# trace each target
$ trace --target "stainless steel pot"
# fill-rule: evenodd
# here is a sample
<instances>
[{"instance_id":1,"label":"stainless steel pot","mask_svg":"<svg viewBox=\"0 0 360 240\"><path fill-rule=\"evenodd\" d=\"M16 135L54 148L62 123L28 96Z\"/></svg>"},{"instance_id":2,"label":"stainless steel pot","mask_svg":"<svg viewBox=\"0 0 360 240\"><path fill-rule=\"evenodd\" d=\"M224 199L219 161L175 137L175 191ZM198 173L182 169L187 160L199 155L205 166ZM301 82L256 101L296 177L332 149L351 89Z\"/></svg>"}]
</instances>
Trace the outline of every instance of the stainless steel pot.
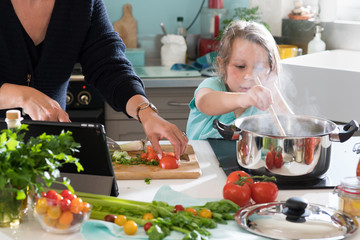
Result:
<instances>
[{"instance_id":1,"label":"stainless steel pot","mask_svg":"<svg viewBox=\"0 0 360 240\"><path fill-rule=\"evenodd\" d=\"M353 120L341 128L337 126L334 122L321 118L298 115L278 115L279 119L286 133L285 137L281 136L277 131L272 119L268 114L244 117L236 119L234 125L226 125L215 119L213 125L225 139L232 140L237 140L236 148L237 160L240 166L248 170L251 174L260 175L276 176L278 180L294 181L316 179L321 178L327 171L329 167L332 142L344 142L350 138L359 128L358 122ZM281 154L282 161L281 165L274 166L274 154L277 154L278 161ZM266 158L267 152L274 152L272 166Z\"/></svg>"}]
</instances>

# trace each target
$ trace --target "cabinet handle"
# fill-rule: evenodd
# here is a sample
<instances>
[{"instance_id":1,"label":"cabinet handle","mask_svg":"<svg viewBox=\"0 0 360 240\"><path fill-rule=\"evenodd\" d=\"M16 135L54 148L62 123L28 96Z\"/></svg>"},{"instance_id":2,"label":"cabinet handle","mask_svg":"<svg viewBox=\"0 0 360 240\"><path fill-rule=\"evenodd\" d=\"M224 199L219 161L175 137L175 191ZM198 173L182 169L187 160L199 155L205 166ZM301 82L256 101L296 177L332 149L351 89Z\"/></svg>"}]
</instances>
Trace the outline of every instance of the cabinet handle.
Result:
<instances>
[{"instance_id":1,"label":"cabinet handle","mask_svg":"<svg viewBox=\"0 0 360 240\"><path fill-rule=\"evenodd\" d=\"M168 102L168 105L171 106L188 106L189 103L183 102L179 102L172 101Z\"/></svg>"}]
</instances>

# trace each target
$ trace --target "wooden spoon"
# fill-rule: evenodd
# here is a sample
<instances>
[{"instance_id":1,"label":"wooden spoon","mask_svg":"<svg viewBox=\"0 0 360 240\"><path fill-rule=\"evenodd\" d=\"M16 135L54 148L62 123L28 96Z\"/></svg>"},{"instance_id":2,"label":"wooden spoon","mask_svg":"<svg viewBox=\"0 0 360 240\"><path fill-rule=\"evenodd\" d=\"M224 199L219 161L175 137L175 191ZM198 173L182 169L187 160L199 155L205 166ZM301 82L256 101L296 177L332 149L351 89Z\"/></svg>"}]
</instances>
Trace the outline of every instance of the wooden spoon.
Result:
<instances>
[{"instance_id":1,"label":"wooden spoon","mask_svg":"<svg viewBox=\"0 0 360 240\"><path fill-rule=\"evenodd\" d=\"M270 105L269 108L270 115L271 115L279 132L281 135L282 136L286 136L286 134L279 120L275 111L274 110L272 105ZM256 84L262 86L263 86L259 78L256 75L255 80Z\"/></svg>"}]
</instances>

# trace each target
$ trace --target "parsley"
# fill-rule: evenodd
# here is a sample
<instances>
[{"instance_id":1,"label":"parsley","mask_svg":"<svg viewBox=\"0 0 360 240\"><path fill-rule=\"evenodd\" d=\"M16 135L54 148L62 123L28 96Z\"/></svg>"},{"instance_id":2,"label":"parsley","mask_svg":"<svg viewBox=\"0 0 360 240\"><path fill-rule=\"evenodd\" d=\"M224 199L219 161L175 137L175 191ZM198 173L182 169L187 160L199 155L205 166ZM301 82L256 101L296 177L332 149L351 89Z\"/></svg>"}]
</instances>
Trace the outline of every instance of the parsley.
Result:
<instances>
[{"instance_id":1,"label":"parsley","mask_svg":"<svg viewBox=\"0 0 360 240\"><path fill-rule=\"evenodd\" d=\"M130 156L128 152L124 151L117 151L117 150L113 152L112 157L112 161L117 164L130 165L138 165L140 164L158 166L159 164L159 162L153 159L149 161L140 158L140 154L136 154L136 156Z\"/></svg>"},{"instance_id":2,"label":"parsley","mask_svg":"<svg viewBox=\"0 0 360 240\"><path fill-rule=\"evenodd\" d=\"M43 187L43 183L37 181L37 178L41 178L47 187L50 187L53 182L64 184L73 192L69 179L63 177L63 182L56 181L56 178L60 177L60 173L59 169L63 164L67 163L76 164L78 172L84 169L78 159L70 155L78 151L80 144L75 142L70 131L65 132L63 131L58 135L48 135L44 133L36 137L30 137L28 141L23 141L29 125L23 124L15 129L3 129L0 133L0 191L7 189L17 193L17 200L25 200L27 188L31 187L35 192L40 193Z\"/></svg>"},{"instance_id":3,"label":"parsley","mask_svg":"<svg viewBox=\"0 0 360 240\"><path fill-rule=\"evenodd\" d=\"M150 184L151 179L149 178L145 178L145 180L144 180L146 184Z\"/></svg>"}]
</instances>

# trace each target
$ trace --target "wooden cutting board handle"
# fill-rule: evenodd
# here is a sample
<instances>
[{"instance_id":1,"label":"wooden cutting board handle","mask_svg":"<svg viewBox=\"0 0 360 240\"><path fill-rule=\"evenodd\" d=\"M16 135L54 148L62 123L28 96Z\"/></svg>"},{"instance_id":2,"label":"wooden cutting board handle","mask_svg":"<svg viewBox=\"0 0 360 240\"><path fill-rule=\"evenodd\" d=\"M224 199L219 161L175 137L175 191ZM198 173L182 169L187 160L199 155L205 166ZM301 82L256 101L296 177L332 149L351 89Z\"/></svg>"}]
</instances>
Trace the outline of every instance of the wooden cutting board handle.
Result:
<instances>
[{"instance_id":1,"label":"wooden cutting board handle","mask_svg":"<svg viewBox=\"0 0 360 240\"><path fill-rule=\"evenodd\" d=\"M137 22L132 15L132 5L130 4L125 4L123 7L123 15L120 20L114 22L113 26L115 31L118 32L120 37L121 37L125 44L127 48L136 48L137 46Z\"/></svg>"}]
</instances>

